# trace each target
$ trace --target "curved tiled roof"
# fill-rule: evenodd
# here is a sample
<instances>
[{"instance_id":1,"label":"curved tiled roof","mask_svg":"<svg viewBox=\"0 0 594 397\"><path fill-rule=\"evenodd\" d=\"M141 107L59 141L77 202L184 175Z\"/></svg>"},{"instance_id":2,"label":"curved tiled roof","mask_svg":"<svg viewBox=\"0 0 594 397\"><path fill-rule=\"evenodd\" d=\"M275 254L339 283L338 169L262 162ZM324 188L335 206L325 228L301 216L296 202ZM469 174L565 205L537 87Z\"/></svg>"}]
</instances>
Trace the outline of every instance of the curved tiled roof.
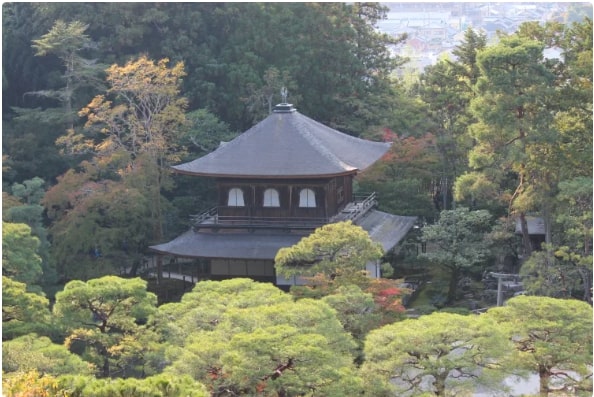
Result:
<instances>
[{"instance_id":1,"label":"curved tiled roof","mask_svg":"<svg viewBox=\"0 0 594 397\"><path fill-rule=\"evenodd\" d=\"M190 230L169 242L149 247L153 251L159 253L185 257L206 258L261 259L273 260L280 248L292 246L309 234L305 232L297 233L288 233L284 231L252 231L226 232L194 231ZM402 240L413 226L417 218L408 216L398 216L372 209L369 213L355 223L368 232L371 239L376 242L380 243L385 251L392 249Z\"/></svg>"},{"instance_id":2,"label":"curved tiled roof","mask_svg":"<svg viewBox=\"0 0 594 397\"><path fill-rule=\"evenodd\" d=\"M367 168L384 155L390 147L390 143L374 142L353 137L328 127L289 108L289 110L275 112L233 140L221 146L209 154L196 160L173 167L177 172L194 175L232 177L314 177L346 174Z\"/></svg>"}]
</instances>

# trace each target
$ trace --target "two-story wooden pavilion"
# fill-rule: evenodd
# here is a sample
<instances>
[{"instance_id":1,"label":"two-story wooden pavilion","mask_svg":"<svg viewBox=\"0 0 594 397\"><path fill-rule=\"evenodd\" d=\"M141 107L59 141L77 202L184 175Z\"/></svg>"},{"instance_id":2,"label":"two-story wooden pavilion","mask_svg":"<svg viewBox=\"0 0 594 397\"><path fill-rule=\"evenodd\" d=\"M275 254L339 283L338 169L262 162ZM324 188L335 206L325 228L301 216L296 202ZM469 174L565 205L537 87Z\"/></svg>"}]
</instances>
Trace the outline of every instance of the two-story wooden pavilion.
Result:
<instances>
[{"instance_id":1,"label":"two-story wooden pavilion","mask_svg":"<svg viewBox=\"0 0 594 397\"><path fill-rule=\"evenodd\" d=\"M215 178L218 191L218 206L193 217L193 228L170 242L150 247L155 253L181 258L200 259L205 266L210 279L218 280L236 277L247 277L280 285L291 285L297 280L286 280L274 273L274 258L279 248L292 246L322 225L349 219L369 232L371 238L381 244L386 252L391 249L404 237L417 218L397 216L376 210L376 198L374 194L358 197L353 195L353 179L358 172L367 168L381 158L389 149L391 143L373 142L353 137L330 128L299 113L289 104L278 104L268 117L230 142L223 144L210 154L190 162L172 167L177 173ZM378 264L371 264L368 268L373 277L379 276Z\"/></svg>"}]
</instances>

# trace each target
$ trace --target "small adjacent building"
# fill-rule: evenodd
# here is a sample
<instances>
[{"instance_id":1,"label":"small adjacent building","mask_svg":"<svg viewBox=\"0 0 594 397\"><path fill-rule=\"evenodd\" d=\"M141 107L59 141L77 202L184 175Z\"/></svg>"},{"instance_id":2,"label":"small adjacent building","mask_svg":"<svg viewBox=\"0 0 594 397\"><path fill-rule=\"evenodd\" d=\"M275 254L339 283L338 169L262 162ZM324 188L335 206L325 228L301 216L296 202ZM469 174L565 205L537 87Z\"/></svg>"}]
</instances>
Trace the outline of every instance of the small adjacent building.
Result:
<instances>
[{"instance_id":1,"label":"small adjacent building","mask_svg":"<svg viewBox=\"0 0 594 397\"><path fill-rule=\"evenodd\" d=\"M349 220L365 229L373 240L380 243L386 252L394 248L413 225L417 218L400 216L378 211L375 194L355 195L353 188L354 176L380 159L390 149L390 143L368 141L342 133L301 114L290 104L284 103L276 106L269 116L236 138L203 157L172 167L178 173L215 179L218 192L218 206L192 217L192 228L172 241L150 247L157 254L194 261L210 279L219 280L236 277L248 277L258 281L268 281L280 286L296 284L299 280L287 280L275 274L274 259L279 248L292 246L319 227L329 223ZM373 277L380 277L378 264L369 264L368 269Z\"/></svg>"},{"instance_id":2,"label":"small adjacent building","mask_svg":"<svg viewBox=\"0 0 594 397\"><path fill-rule=\"evenodd\" d=\"M544 244L546 240L546 228L545 223L543 218L539 217L530 216L526 216L525 219L529 238L533 249L538 250L542 250L542 244ZM521 220L518 218L516 221L515 230L515 234L521 236L522 232Z\"/></svg>"}]
</instances>

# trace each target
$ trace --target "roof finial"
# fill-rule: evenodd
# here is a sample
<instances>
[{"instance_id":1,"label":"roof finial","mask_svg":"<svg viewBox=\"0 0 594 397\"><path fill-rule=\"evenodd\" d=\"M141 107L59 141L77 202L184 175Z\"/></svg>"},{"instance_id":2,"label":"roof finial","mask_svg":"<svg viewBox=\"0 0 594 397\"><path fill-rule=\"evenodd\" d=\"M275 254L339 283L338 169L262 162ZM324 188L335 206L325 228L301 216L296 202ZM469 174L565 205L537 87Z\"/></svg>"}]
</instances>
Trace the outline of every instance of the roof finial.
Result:
<instances>
[{"instance_id":1,"label":"roof finial","mask_svg":"<svg viewBox=\"0 0 594 397\"><path fill-rule=\"evenodd\" d=\"M295 112L295 110L292 105L292 104L287 103L287 100L288 92L287 88L283 86L280 91L281 97L282 97L282 101L279 105L278 103L273 110L274 113L290 113Z\"/></svg>"}]
</instances>

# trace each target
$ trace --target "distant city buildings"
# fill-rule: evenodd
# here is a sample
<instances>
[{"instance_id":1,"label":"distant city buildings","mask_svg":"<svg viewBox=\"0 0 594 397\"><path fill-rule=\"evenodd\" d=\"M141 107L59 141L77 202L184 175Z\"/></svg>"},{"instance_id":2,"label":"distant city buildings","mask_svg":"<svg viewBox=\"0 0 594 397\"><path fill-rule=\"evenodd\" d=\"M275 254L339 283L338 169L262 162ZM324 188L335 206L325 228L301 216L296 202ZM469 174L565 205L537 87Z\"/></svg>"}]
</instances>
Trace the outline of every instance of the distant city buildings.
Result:
<instances>
[{"instance_id":1,"label":"distant city buildings","mask_svg":"<svg viewBox=\"0 0 594 397\"><path fill-rule=\"evenodd\" d=\"M498 31L513 33L523 22L536 21L543 23L547 21L567 22L576 17L569 14L582 12L592 17L592 3L535 2L531 3L476 3L472 2L448 3L405 2L403 3L381 3L390 9L386 19L378 22L378 30L396 37L404 33L409 36L404 45L400 45L393 49L395 54L411 59L404 68L422 70L447 54L462 42L466 29L471 28L483 31L489 40L495 39Z\"/></svg>"}]
</instances>

